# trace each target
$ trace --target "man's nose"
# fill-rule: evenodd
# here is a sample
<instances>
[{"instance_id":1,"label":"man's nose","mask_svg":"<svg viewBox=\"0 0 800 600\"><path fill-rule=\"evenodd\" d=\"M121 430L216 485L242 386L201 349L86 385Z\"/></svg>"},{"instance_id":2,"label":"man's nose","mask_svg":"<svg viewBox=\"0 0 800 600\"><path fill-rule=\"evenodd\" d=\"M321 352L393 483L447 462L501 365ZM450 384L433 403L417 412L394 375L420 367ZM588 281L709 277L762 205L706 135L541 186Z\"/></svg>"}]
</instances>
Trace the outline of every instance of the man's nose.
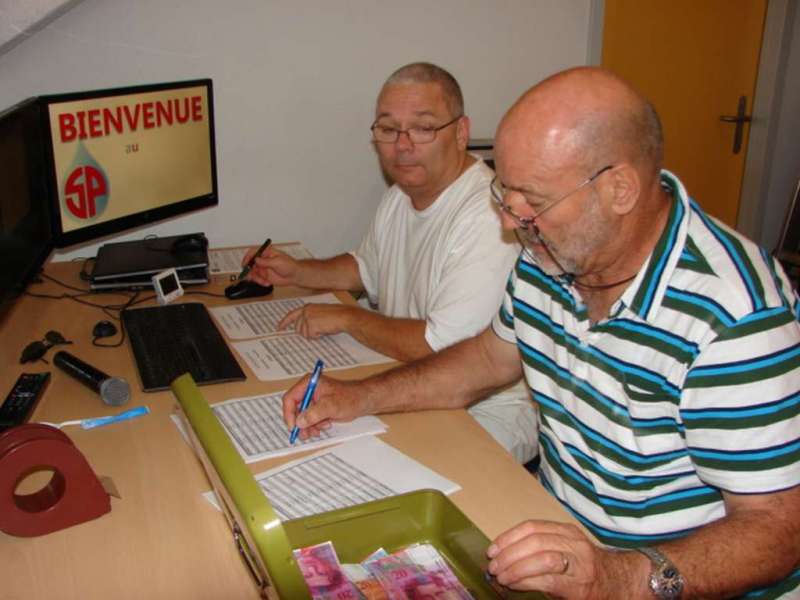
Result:
<instances>
[{"instance_id":1,"label":"man's nose","mask_svg":"<svg viewBox=\"0 0 800 600\"><path fill-rule=\"evenodd\" d=\"M409 133L406 131L398 131L398 137L395 143L395 147L399 150L403 150L408 151L413 150L414 144L410 137Z\"/></svg>"},{"instance_id":2,"label":"man's nose","mask_svg":"<svg viewBox=\"0 0 800 600\"><path fill-rule=\"evenodd\" d=\"M511 191L507 191L504 196L503 200L506 210L503 210L502 224L504 229L511 230L521 228L525 229L528 226L522 221L530 219L527 214L530 210L523 196L519 192Z\"/></svg>"}]
</instances>

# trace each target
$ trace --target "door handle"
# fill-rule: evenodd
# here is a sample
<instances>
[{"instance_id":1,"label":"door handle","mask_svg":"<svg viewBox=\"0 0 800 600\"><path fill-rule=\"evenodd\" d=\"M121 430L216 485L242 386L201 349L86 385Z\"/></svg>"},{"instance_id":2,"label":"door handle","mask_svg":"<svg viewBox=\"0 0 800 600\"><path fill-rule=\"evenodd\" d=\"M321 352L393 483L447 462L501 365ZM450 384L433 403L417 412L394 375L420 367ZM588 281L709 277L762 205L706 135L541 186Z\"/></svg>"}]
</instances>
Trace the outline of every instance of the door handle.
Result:
<instances>
[{"instance_id":1,"label":"door handle","mask_svg":"<svg viewBox=\"0 0 800 600\"><path fill-rule=\"evenodd\" d=\"M735 123L736 125L734 134L733 153L737 154L741 151L744 123L751 122L752 118L750 115L745 114L746 108L746 96L740 96L738 102L737 111L736 115L720 115L720 121L728 123Z\"/></svg>"}]
</instances>

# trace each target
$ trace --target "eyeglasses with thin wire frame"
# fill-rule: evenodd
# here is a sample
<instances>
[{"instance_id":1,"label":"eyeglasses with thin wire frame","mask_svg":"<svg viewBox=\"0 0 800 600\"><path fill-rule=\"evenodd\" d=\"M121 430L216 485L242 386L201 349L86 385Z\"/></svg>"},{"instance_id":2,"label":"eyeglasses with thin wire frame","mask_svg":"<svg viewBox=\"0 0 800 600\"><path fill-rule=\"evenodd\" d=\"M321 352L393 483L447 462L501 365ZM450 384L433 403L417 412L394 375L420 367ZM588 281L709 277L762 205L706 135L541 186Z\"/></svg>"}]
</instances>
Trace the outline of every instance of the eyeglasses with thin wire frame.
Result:
<instances>
[{"instance_id":1,"label":"eyeglasses with thin wire frame","mask_svg":"<svg viewBox=\"0 0 800 600\"><path fill-rule=\"evenodd\" d=\"M491 186L492 199L499 209L509 215L518 227L527 231L533 228L534 235L538 237L539 231L535 221L542 216L542 215L560 203L597 179L601 174L614 168L614 165L607 165L596 172L570 191L560 196L551 202L536 214L530 217L523 217L518 215L504 203L504 199L507 194L516 190L512 190L505 187L499 180L497 176L492 179Z\"/></svg>"},{"instance_id":2,"label":"eyeglasses with thin wire frame","mask_svg":"<svg viewBox=\"0 0 800 600\"><path fill-rule=\"evenodd\" d=\"M377 143L388 144L396 143L398 141L400 134L405 133L410 141L415 144L423 144L432 143L436 138L438 132L457 122L464 115L459 115L441 126L435 127L413 127L406 129L400 129L381 125L376 122L372 124L371 129L373 141Z\"/></svg>"}]
</instances>

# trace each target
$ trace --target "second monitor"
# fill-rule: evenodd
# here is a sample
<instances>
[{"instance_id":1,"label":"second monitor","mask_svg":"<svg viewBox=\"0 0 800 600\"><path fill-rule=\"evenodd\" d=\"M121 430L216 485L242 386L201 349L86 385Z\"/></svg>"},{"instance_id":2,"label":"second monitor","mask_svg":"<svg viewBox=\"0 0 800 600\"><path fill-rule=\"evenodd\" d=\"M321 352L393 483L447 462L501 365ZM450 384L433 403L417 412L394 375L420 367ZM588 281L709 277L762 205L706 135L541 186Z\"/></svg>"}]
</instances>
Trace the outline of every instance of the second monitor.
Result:
<instances>
[{"instance_id":1,"label":"second monitor","mask_svg":"<svg viewBox=\"0 0 800 600\"><path fill-rule=\"evenodd\" d=\"M211 79L197 80L43 96L39 98L42 107L50 177L50 201L54 214L55 244L62 247L86 241L218 203L212 85Z\"/></svg>"}]
</instances>

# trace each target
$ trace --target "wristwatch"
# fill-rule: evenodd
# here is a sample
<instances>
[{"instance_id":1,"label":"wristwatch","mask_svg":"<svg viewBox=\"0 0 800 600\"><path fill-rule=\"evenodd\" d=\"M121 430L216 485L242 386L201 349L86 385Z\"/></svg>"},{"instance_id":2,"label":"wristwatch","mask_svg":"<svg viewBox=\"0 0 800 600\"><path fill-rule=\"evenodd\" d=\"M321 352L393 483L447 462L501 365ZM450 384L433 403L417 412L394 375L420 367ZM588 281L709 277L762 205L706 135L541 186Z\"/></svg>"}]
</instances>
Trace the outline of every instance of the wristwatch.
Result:
<instances>
[{"instance_id":1,"label":"wristwatch","mask_svg":"<svg viewBox=\"0 0 800 600\"><path fill-rule=\"evenodd\" d=\"M653 566L653 570L649 574L648 584L655 597L660 600L680 600L684 586L684 580L677 568L663 553L656 549L651 547L637 547L636 550L649 558Z\"/></svg>"}]
</instances>

